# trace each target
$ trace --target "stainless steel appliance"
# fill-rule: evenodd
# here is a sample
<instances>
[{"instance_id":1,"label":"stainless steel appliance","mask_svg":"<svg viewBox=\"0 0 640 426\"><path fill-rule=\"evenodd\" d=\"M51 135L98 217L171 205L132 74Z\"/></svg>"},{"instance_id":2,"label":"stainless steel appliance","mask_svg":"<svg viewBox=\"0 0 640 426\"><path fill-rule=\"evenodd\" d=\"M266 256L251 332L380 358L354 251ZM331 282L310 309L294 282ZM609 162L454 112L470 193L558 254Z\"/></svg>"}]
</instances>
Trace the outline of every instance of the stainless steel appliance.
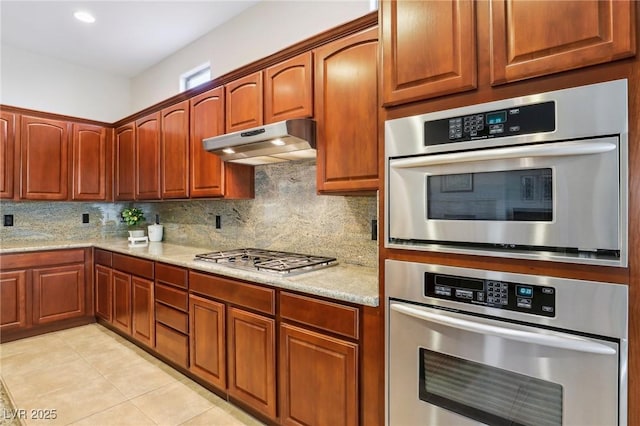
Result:
<instances>
[{"instance_id":1,"label":"stainless steel appliance","mask_svg":"<svg viewBox=\"0 0 640 426\"><path fill-rule=\"evenodd\" d=\"M627 80L609 82L550 92L387 121L385 125L386 172L385 193L385 246L390 247L536 259L544 259L617 266L627 266L627 193L628 189L627 152L628 137Z\"/></svg>"},{"instance_id":2,"label":"stainless steel appliance","mask_svg":"<svg viewBox=\"0 0 640 426\"><path fill-rule=\"evenodd\" d=\"M217 251L196 255L195 260L217 263L233 268L254 271L293 275L333 266L337 264L336 258L293 253L259 249L251 248L243 248L234 250L222 251Z\"/></svg>"},{"instance_id":3,"label":"stainless steel appliance","mask_svg":"<svg viewBox=\"0 0 640 426\"><path fill-rule=\"evenodd\" d=\"M461 426L485 424L496 425L550 425L583 426L627 425L627 287L622 285L386 260L385 264L386 284L386 421L387 425L408 425Z\"/></svg>"},{"instance_id":4,"label":"stainless steel appliance","mask_svg":"<svg viewBox=\"0 0 640 426\"><path fill-rule=\"evenodd\" d=\"M292 119L209 138L203 140L204 149L221 157L225 161L254 165L275 163L279 162L312 158L316 158L316 130L315 121L308 119Z\"/></svg>"}]
</instances>

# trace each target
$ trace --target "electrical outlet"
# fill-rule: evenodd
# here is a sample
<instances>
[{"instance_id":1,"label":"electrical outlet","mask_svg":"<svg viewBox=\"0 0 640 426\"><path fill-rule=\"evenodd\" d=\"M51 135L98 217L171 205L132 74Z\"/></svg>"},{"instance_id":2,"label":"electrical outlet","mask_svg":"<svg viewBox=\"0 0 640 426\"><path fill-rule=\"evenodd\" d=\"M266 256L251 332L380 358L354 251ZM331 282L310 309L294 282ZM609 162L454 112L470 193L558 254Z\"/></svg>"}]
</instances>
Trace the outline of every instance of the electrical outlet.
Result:
<instances>
[{"instance_id":1,"label":"electrical outlet","mask_svg":"<svg viewBox=\"0 0 640 426\"><path fill-rule=\"evenodd\" d=\"M215 228L217 229L221 229L221 217L220 215L216 215L215 218Z\"/></svg>"},{"instance_id":2,"label":"electrical outlet","mask_svg":"<svg viewBox=\"0 0 640 426\"><path fill-rule=\"evenodd\" d=\"M13 226L14 224L14 216L11 214L5 214L4 217L4 226Z\"/></svg>"},{"instance_id":3,"label":"electrical outlet","mask_svg":"<svg viewBox=\"0 0 640 426\"><path fill-rule=\"evenodd\" d=\"M377 221L378 220L374 219L372 220L371 221L371 240L377 241L378 228Z\"/></svg>"},{"instance_id":4,"label":"electrical outlet","mask_svg":"<svg viewBox=\"0 0 640 426\"><path fill-rule=\"evenodd\" d=\"M89 223L89 214L87 213L83 213L82 216L82 223L85 224Z\"/></svg>"}]
</instances>

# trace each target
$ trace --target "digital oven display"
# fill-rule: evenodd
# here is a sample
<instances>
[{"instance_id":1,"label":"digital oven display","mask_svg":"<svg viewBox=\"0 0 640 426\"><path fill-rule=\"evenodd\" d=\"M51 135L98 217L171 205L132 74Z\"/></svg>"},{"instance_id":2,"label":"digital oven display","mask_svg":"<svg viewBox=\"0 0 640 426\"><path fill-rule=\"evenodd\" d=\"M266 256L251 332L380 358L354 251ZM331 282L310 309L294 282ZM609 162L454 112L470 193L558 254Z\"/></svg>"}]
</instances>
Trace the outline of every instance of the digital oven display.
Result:
<instances>
[{"instance_id":1,"label":"digital oven display","mask_svg":"<svg viewBox=\"0 0 640 426\"><path fill-rule=\"evenodd\" d=\"M486 123L490 125L493 124L501 124L506 122L507 120L507 115L506 111L499 111L497 112L487 113L486 116Z\"/></svg>"}]
</instances>

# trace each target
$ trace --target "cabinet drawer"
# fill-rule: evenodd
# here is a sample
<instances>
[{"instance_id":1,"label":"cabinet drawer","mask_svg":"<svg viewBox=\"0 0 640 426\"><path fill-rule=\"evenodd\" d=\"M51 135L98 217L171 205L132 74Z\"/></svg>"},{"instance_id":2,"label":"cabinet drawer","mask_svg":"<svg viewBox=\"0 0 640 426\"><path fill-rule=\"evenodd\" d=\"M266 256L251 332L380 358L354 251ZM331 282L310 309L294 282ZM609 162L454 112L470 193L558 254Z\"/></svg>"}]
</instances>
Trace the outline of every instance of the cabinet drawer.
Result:
<instances>
[{"instance_id":1,"label":"cabinet drawer","mask_svg":"<svg viewBox=\"0 0 640 426\"><path fill-rule=\"evenodd\" d=\"M155 302L155 308L156 320L174 329L183 333L188 334L188 323L189 321L188 314L172 308L161 303Z\"/></svg>"},{"instance_id":2,"label":"cabinet drawer","mask_svg":"<svg viewBox=\"0 0 640 426\"><path fill-rule=\"evenodd\" d=\"M114 253L112 257L112 268L138 276L150 279L154 279L154 265L153 261L146 260L129 256Z\"/></svg>"},{"instance_id":3,"label":"cabinet drawer","mask_svg":"<svg viewBox=\"0 0 640 426\"><path fill-rule=\"evenodd\" d=\"M156 323L156 351L177 364L185 368L188 368L188 336L163 325L160 323Z\"/></svg>"},{"instance_id":4,"label":"cabinet drawer","mask_svg":"<svg viewBox=\"0 0 640 426\"><path fill-rule=\"evenodd\" d=\"M281 292L280 297L280 310L282 319L288 319L355 339L359 337L359 308L334 303L286 292Z\"/></svg>"},{"instance_id":5,"label":"cabinet drawer","mask_svg":"<svg viewBox=\"0 0 640 426\"><path fill-rule=\"evenodd\" d=\"M160 263L156 263L155 268L155 275L156 281L165 284L173 285L179 287L186 289L188 288L188 275L187 270L183 268Z\"/></svg>"},{"instance_id":6,"label":"cabinet drawer","mask_svg":"<svg viewBox=\"0 0 640 426\"><path fill-rule=\"evenodd\" d=\"M156 283L155 290L155 300L185 312L188 312L188 293L184 291L160 284Z\"/></svg>"},{"instance_id":7,"label":"cabinet drawer","mask_svg":"<svg viewBox=\"0 0 640 426\"><path fill-rule=\"evenodd\" d=\"M95 249L94 252L94 263L110 267L112 266L112 253L108 251L100 249Z\"/></svg>"},{"instance_id":8,"label":"cabinet drawer","mask_svg":"<svg viewBox=\"0 0 640 426\"><path fill-rule=\"evenodd\" d=\"M245 307L269 314L275 315L275 290L236 281L211 275L207 275L199 273L190 272L189 277L190 289L195 292L221 300L236 305Z\"/></svg>"},{"instance_id":9,"label":"cabinet drawer","mask_svg":"<svg viewBox=\"0 0 640 426\"><path fill-rule=\"evenodd\" d=\"M85 260L85 249L74 249L72 250L56 250L36 252L31 252L2 255L0 269L5 270L34 267L40 267L57 265L61 265L69 263L83 263Z\"/></svg>"}]
</instances>

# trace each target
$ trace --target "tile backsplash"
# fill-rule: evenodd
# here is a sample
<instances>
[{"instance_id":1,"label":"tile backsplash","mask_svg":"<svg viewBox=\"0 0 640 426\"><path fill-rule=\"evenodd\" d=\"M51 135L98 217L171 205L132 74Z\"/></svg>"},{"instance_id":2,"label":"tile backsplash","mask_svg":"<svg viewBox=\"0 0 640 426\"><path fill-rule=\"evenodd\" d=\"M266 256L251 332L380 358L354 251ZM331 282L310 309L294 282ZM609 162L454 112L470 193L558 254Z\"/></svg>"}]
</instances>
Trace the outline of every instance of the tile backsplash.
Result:
<instances>
[{"instance_id":1,"label":"tile backsplash","mask_svg":"<svg viewBox=\"0 0 640 426\"><path fill-rule=\"evenodd\" d=\"M14 227L0 227L0 239L4 241L29 240L69 240L126 238L128 229L120 220L119 214L124 207L132 204L142 209L148 222L152 223L157 213L164 228L164 242L198 246L209 250L253 247L337 257L339 261L367 266L377 266L377 242L371 240L371 221L377 218L377 198L372 196L325 196L316 194L316 168L314 159L261 166L256 166L255 200L197 200L121 203L29 202L3 201L1 205L2 214L14 214ZM82 224L82 213L89 213L90 224ZM215 229L215 216L221 217L221 229Z\"/></svg>"}]
</instances>

